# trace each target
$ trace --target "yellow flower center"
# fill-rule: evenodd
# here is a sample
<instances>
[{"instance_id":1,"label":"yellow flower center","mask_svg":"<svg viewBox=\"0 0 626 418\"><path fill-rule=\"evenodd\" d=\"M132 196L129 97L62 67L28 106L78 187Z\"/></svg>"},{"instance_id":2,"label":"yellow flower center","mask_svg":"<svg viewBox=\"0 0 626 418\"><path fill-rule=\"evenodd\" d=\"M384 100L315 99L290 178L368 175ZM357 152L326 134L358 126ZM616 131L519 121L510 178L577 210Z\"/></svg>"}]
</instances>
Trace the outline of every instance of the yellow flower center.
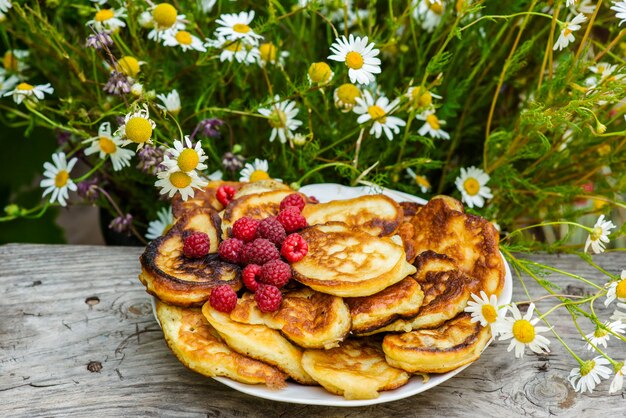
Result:
<instances>
[{"instance_id":1,"label":"yellow flower center","mask_svg":"<svg viewBox=\"0 0 626 418\"><path fill-rule=\"evenodd\" d=\"M603 234L603 229L599 226L595 226L597 227L594 227L590 235L592 241L597 241L601 238Z\"/></svg>"},{"instance_id":2,"label":"yellow flower center","mask_svg":"<svg viewBox=\"0 0 626 418\"><path fill-rule=\"evenodd\" d=\"M237 24L233 25L233 29L235 32L242 33L247 33L250 31L250 27L248 25L241 23L235 23Z\"/></svg>"},{"instance_id":3,"label":"yellow flower center","mask_svg":"<svg viewBox=\"0 0 626 418\"><path fill-rule=\"evenodd\" d=\"M430 10L434 13L438 15L442 15L443 13L443 6L441 3L437 2L432 3L429 1L426 2Z\"/></svg>"},{"instance_id":4,"label":"yellow flower center","mask_svg":"<svg viewBox=\"0 0 626 418\"><path fill-rule=\"evenodd\" d=\"M104 136L100 136L102 137L99 137L99 146L102 152L106 154L111 154L115 152L117 148L116 144L109 138Z\"/></svg>"},{"instance_id":5,"label":"yellow flower center","mask_svg":"<svg viewBox=\"0 0 626 418\"><path fill-rule=\"evenodd\" d=\"M199 155L194 149L186 148L180 154L177 161L178 162L178 166L182 171L187 172L194 170L197 166L199 162Z\"/></svg>"},{"instance_id":6,"label":"yellow flower center","mask_svg":"<svg viewBox=\"0 0 626 418\"><path fill-rule=\"evenodd\" d=\"M347 54L345 59L345 63L349 68L357 70L363 67L364 62L363 57L360 53L353 51L352 51Z\"/></svg>"},{"instance_id":7,"label":"yellow flower center","mask_svg":"<svg viewBox=\"0 0 626 418\"><path fill-rule=\"evenodd\" d=\"M170 181L173 186L179 189L182 189L188 187L191 183L192 180L190 176L183 172L178 171L180 172L175 172L170 175Z\"/></svg>"},{"instance_id":8,"label":"yellow flower center","mask_svg":"<svg viewBox=\"0 0 626 418\"><path fill-rule=\"evenodd\" d=\"M477 195L480 189L480 184L475 178L471 177L464 181L463 186L464 190L471 196Z\"/></svg>"},{"instance_id":9,"label":"yellow flower center","mask_svg":"<svg viewBox=\"0 0 626 418\"><path fill-rule=\"evenodd\" d=\"M264 43L259 46L259 50L260 58L264 61L269 62L273 62L276 60L277 52L277 48L271 43Z\"/></svg>"},{"instance_id":10,"label":"yellow flower center","mask_svg":"<svg viewBox=\"0 0 626 418\"><path fill-rule=\"evenodd\" d=\"M594 337L599 338L605 337L608 333L608 331L602 328L598 327L597 327L594 333Z\"/></svg>"},{"instance_id":11,"label":"yellow flower center","mask_svg":"<svg viewBox=\"0 0 626 418\"><path fill-rule=\"evenodd\" d=\"M606 69L604 65L599 65L595 68L597 69L597 73L602 75L605 70Z\"/></svg>"},{"instance_id":12,"label":"yellow flower center","mask_svg":"<svg viewBox=\"0 0 626 418\"><path fill-rule=\"evenodd\" d=\"M238 52L242 50L242 43L238 41L234 42L231 42L229 40L225 47L226 50L234 52Z\"/></svg>"},{"instance_id":13,"label":"yellow flower center","mask_svg":"<svg viewBox=\"0 0 626 418\"><path fill-rule=\"evenodd\" d=\"M413 102L416 107L424 107L432 105L432 96L430 92L426 89L421 88L413 88L411 94Z\"/></svg>"},{"instance_id":14,"label":"yellow flower center","mask_svg":"<svg viewBox=\"0 0 626 418\"><path fill-rule=\"evenodd\" d=\"M368 107L368 112L372 119L373 120L383 124L386 122L385 112L380 106L374 105Z\"/></svg>"},{"instance_id":15,"label":"yellow flower center","mask_svg":"<svg viewBox=\"0 0 626 418\"><path fill-rule=\"evenodd\" d=\"M595 363L596 364L594 360L589 360L582 365L580 369L580 374L581 376L585 376L591 372L595 367Z\"/></svg>"},{"instance_id":16,"label":"yellow flower center","mask_svg":"<svg viewBox=\"0 0 626 418\"><path fill-rule=\"evenodd\" d=\"M533 325L529 321L524 319L519 319L521 320L516 320L513 326L512 331L515 338L522 343L527 344L533 341L535 337L535 329Z\"/></svg>"},{"instance_id":17,"label":"yellow flower center","mask_svg":"<svg viewBox=\"0 0 626 418\"><path fill-rule=\"evenodd\" d=\"M190 33L186 31L178 31L175 36L176 39L179 44L186 45L191 45L192 41L192 37Z\"/></svg>"},{"instance_id":18,"label":"yellow flower center","mask_svg":"<svg viewBox=\"0 0 626 418\"><path fill-rule=\"evenodd\" d=\"M29 91L33 90L34 86L30 84L23 82L17 85L16 89L19 90Z\"/></svg>"},{"instance_id":19,"label":"yellow flower center","mask_svg":"<svg viewBox=\"0 0 626 418\"><path fill-rule=\"evenodd\" d=\"M274 109L270 115L270 116L268 120L270 125L274 128L282 128L286 127L287 118L286 113L279 109Z\"/></svg>"},{"instance_id":20,"label":"yellow flower center","mask_svg":"<svg viewBox=\"0 0 626 418\"><path fill-rule=\"evenodd\" d=\"M626 279L623 279L617 284L616 289L616 295L617 297L622 299L626 298Z\"/></svg>"},{"instance_id":21,"label":"yellow flower center","mask_svg":"<svg viewBox=\"0 0 626 418\"><path fill-rule=\"evenodd\" d=\"M308 70L308 74L310 78L313 83L327 83L330 79L332 73L331 69L327 63L323 62L318 62L310 65Z\"/></svg>"},{"instance_id":22,"label":"yellow flower center","mask_svg":"<svg viewBox=\"0 0 626 418\"><path fill-rule=\"evenodd\" d=\"M572 33L572 30L568 28L564 29L563 31L563 35L566 37Z\"/></svg>"},{"instance_id":23,"label":"yellow flower center","mask_svg":"<svg viewBox=\"0 0 626 418\"><path fill-rule=\"evenodd\" d=\"M55 187L60 188L66 185L69 179L69 173L65 170L61 170L56 174L55 179Z\"/></svg>"},{"instance_id":24,"label":"yellow flower center","mask_svg":"<svg viewBox=\"0 0 626 418\"><path fill-rule=\"evenodd\" d=\"M356 98L361 96L360 90L354 85L349 83L347 83L340 86L336 91L338 99L345 104L356 105Z\"/></svg>"},{"instance_id":25,"label":"yellow flower center","mask_svg":"<svg viewBox=\"0 0 626 418\"><path fill-rule=\"evenodd\" d=\"M126 124L125 129L126 137L133 142L138 143L143 143L149 140L152 134L152 127L149 121L142 117L132 117Z\"/></svg>"},{"instance_id":26,"label":"yellow flower center","mask_svg":"<svg viewBox=\"0 0 626 418\"><path fill-rule=\"evenodd\" d=\"M114 17L114 13L113 9L102 9L98 11L97 11L95 15L94 20L98 22L103 22L110 19Z\"/></svg>"},{"instance_id":27,"label":"yellow flower center","mask_svg":"<svg viewBox=\"0 0 626 418\"><path fill-rule=\"evenodd\" d=\"M431 188L431 184L429 182L426 178L426 177L420 175L416 175L418 176L415 176L415 180L418 185L427 189L429 189Z\"/></svg>"},{"instance_id":28,"label":"yellow flower center","mask_svg":"<svg viewBox=\"0 0 626 418\"><path fill-rule=\"evenodd\" d=\"M496 321L498 316L496 310L493 306L489 304L485 304L482 308L482 314L485 320L489 323L493 323ZM534 328L533 331L534 333Z\"/></svg>"},{"instance_id":29,"label":"yellow flower center","mask_svg":"<svg viewBox=\"0 0 626 418\"><path fill-rule=\"evenodd\" d=\"M255 170L250 176L250 182L252 182L269 179L270 177L268 173L262 170Z\"/></svg>"},{"instance_id":30,"label":"yellow flower center","mask_svg":"<svg viewBox=\"0 0 626 418\"><path fill-rule=\"evenodd\" d=\"M439 130L440 128L440 124L439 120L435 114L431 114L426 117L426 121L430 126L433 130Z\"/></svg>"},{"instance_id":31,"label":"yellow flower center","mask_svg":"<svg viewBox=\"0 0 626 418\"><path fill-rule=\"evenodd\" d=\"M164 28L170 28L176 23L177 19L177 12L175 8L171 5L166 3L161 3L155 7L152 13L153 18L159 27Z\"/></svg>"},{"instance_id":32,"label":"yellow flower center","mask_svg":"<svg viewBox=\"0 0 626 418\"><path fill-rule=\"evenodd\" d=\"M140 70L140 66L139 62L135 57L131 56L124 56L118 60L116 67L118 71L128 76L132 77L136 77Z\"/></svg>"},{"instance_id":33,"label":"yellow flower center","mask_svg":"<svg viewBox=\"0 0 626 418\"><path fill-rule=\"evenodd\" d=\"M4 54L3 61L3 65L5 69L5 70L10 71L15 71L14 72L18 70L18 60L16 56L10 51L8 51Z\"/></svg>"}]
</instances>

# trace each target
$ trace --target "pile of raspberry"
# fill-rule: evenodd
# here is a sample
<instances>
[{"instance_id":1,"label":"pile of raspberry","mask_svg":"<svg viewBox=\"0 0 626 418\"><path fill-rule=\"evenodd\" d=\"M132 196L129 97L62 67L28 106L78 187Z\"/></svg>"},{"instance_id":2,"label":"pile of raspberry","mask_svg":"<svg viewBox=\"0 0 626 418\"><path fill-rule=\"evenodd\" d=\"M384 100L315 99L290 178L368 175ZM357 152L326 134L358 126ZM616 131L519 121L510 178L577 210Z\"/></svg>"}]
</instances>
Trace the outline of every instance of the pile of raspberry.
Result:
<instances>
[{"instance_id":1,"label":"pile of raspberry","mask_svg":"<svg viewBox=\"0 0 626 418\"><path fill-rule=\"evenodd\" d=\"M300 261L308 253L308 245L298 231L307 226L307 222L301 212L306 204L301 194L293 193L281 200L279 214L261 220L245 217L238 219L232 226L230 237L220 244L218 252L221 259L244 266L242 274L245 287L253 293L257 305L262 312L272 312L278 310L282 302L281 289L291 280L292 272L289 263ZM226 284L213 289L209 299L211 306L218 311L230 312L236 307L237 297L233 289Z\"/></svg>"}]
</instances>

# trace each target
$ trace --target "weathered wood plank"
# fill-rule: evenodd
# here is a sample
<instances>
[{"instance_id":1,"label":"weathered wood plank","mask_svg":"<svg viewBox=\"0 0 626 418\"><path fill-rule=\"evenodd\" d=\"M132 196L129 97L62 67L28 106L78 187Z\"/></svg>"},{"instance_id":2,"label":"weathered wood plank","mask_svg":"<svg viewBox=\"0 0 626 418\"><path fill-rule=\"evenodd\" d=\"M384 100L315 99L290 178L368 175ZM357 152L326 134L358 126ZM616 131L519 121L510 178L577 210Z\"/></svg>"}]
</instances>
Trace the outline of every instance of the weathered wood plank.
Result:
<instances>
[{"instance_id":1,"label":"weathered wood plank","mask_svg":"<svg viewBox=\"0 0 626 418\"><path fill-rule=\"evenodd\" d=\"M507 343L495 342L477 362L454 378L431 390L407 399L374 406L348 409L278 403L250 397L185 369L170 352L152 315L148 296L137 279L141 249L85 246L13 245L0 246L0 416L138 416L237 416L260 415L319 416L404 416L434 414L441 416L579 415L598 416L610 413L614 416L626 416L624 394L607 396L607 381L592 395L576 395L565 378L575 363L552 337L552 354L544 356L528 354L520 361L506 351ZM591 267L574 256L542 256L533 258L590 278L598 277ZM569 322L565 312L558 312L550 317L574 350L584 354L583 343ZM614 274L625 267L620 254L596 256L595 260ZM571 283L570 291L589 291L584 287L561 276L554 280L565 289ZM516 282L514 300L525 299ZM538 305L545 310L552 305L552 301L543 301ZM597 304L599 315L608 315L601 303ZM543 294L535 285L533 295Z\"/></svg>"}]
</instances>

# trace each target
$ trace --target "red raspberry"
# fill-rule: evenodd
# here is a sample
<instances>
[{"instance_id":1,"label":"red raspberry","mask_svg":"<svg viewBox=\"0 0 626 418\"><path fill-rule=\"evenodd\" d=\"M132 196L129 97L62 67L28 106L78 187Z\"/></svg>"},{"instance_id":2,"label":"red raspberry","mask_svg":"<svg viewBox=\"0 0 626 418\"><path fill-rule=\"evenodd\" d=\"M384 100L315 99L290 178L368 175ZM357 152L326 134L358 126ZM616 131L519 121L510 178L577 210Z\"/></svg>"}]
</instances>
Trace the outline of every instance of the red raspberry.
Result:
<instances>
[{"instance_id":1,"label":"red raspberry","mask_svg":"<svg viewBox=\"0 0 626 418\"><path fill-rule=\"evenodd\" d=\"M228 261L234 263L239 263L241 259L242 250L244 246L244 242L236 238L230 238L220 243L218 250L219 255L223 260Z\"/></svg>"},{"instance_id":2,"label":"red raspberry","mask_svg":"<svg viewBox=\"0 0 626 418\"><path fill-rule=\"evenodd\" d=\"M288 233L296 231L305 227L308 225L306 219L301 215L300 210L296 207L287 207L278 214L277 219L283 226Z\"/></svg>"},{"instance_id":3,"label":"red raspberry","mask_svg":"<svg viewBox=\"0 0 626 418\"><path fill-rule=\"evenodd\" d=\"M269 261L280 258L279 252L274 244L266 239L258 238L253 241L244 245L240 260L245 264L255 264L262 265Z\"/></svg>"},{"instance_id":4,"label":"red raspberry","mask_svg":"<svg viewBox=\"0 0 626 418\"><path fill-rule=\"evenodd\" d=\"M271 285L260 285L254 296L257 305L262 312L271 312L276 311L279 309L282 302L282 294L280 290L275 286Z\"/></svg>"},{"instance_id":5,"label":"red raspberry","mask_svg":"<svg viewBox=\"0 0 626 418\"><path fill-rule=\"evenodd\" d=\"M282 200L280 204L280 209L281 211L290 206L297 207L301 213L306 203L304 199L299 193L294 193L289 195Z\"/></svg>"},{"instance_id":6,"label":"red raspberry","mask_svg":"<svg viewBox=\"0 0 626 418\"><path fill-rule=\"evenodd\" d=\"M217 199L223 206L227 206L230 201L232 201L236 191L232 186L225 185L218 187L216 194Z\"/></svg>"},{"instance_id":7,"label":"red raspberry","mask_svg":"<svg viewBox=\"0 0 626 418\"><path fill-rule=\"evenodd\" d=\"M315 204L319 203L319 201L316 197L311 195L312 196L308 196L308 198L310 202L311 203Z\"/></svg>"},{"instance_id":8,"label":"red raspberry","mask_svg":"<svg viewBox=\"0 0 626 418\"><path fill-rule=\"evenodd\" d=\"M260 222L254 218L244 217L237 220L233 225L232 230L232 234L234 238L238 238L245 242L253 241L257 236L257 230L259 226Z\"/></svg>"},{"instance_id":9,"label":"red raspberry","mask_svg":"<svg viewBox=\"0 0 626 418\"><path fill-rule=\"evenodd\" d=\"M282 243L286 237L286 233L284 228L280 222L274 217L269 217L262 220L259 225L257 232L259 237L267 239L278 246L282 245Z\"/></svg>"},{"instance_id":10,"label":"red raspberry","mask_svg":"<svg viewBox=\"0 0 626 418\"><path fill-rule=\"evenodd\" d=\"M211 293L209 297L209 303L215 310L226 313L230 313L235 307L237 303L237 295L235 291L228 285L221 285L212 289Z\"/></svg>"},{"instance_id":11,"label":"red raspberry","mask_svg":"<svg viewBox=\"0 0 626 418\"><path fill-rule=\"evenodd\" d=\"M281 289L292 277L291 267L286 263L281 260L272 260L263 265L260 272L260 281L265 284L273 285Z\"/></svg>"},{"instance_id":12,"label":"red raspberry","mask_svg":"<svg viewBox=\"0 0 626 418\"><path fill-rule=\"evenodd\" d=\"M192 232L184 238L183 251L184 255L188 258L198 258L206 256L209 252L210 246L210 240L207 234L202 232Z\"/></svg>"},{"instance_id":13,"label":"red raspberry","mask_svg":"<svg viewBox=\"0 0 626 418\"><path fill-rule=\"evenodd\" d=\"M259 286L257 279L261 271L261 266L254 264L248 264L243 270L242 274L244 283L247 288L252 292L256 292Z\"/></svg>"},{"instance_id":14,"label":"red raspberry","mask_svg":"<svg viewBox=\"0 0 626 418\"><path fill-rule=\"evenodd\" d=\"M284 258L291 263L299 261L307 255L308 251L308 245L304 238L297 233L293 233L288 236L283 243L281 249L281 253Z\"/></svg>"}]
</instances>

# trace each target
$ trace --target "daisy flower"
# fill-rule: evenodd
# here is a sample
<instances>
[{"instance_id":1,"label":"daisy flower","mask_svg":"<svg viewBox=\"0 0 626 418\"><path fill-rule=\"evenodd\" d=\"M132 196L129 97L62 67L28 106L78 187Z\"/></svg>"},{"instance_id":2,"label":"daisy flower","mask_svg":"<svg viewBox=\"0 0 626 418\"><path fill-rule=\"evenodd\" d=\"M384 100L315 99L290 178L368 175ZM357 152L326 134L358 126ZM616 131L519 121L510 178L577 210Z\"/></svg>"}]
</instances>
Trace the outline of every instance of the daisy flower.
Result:
<instances>
[{"instance_id":1,"label":"daisy flower","mask_svg":"<svg viewBox=\"0 0 626 418\"><path fill-rule=\"evenodd\" d=\"M610 241L608 237L610 230L616 227L611 221L604 221L604 215L601 215L598 219L586 241L584 249L584 252L587 252L589 247L591 246L593 253L598 254L604 252L605 248L605 243L609 243Z\"/></svg>"},{"instance_id":2,"label":"daisy flower","mask_svg":"<svg viewBox=\"0 0 626 418\"><path fill-rule=\"evenodd\" d=\"M416 174L411 168L407 168L406 171L409 176L414 180L420 189L422 193L426 193L430 191L431 189L431 185L430 183L425 176L419 175Z\"/></svg>"},{"instance_id":3,"label":"daisy flower","mask_svg":"<svg viewBox=\"0 0 626 418\"><path fill-rule=\"evenodd\" d=\"M418 131L419 135L425 136L427 134L433 138L440 138L446 140L450 140L450 135L440 127L446 124L445 120L438 119L436 115L434 109L429 109L420 114L416 115L416 119L420 120L425 121L424 125Z\"/></svg>"},{"instance_id":4,"label":"daisy flower","mask_svg":"<svg viewBox=\"0 0 626 418\"><path fill-rule=\"evenodd\" d=\"M491 177L480 169L473 166L467 168L461 168L461 172L454 182L457 188L462 194L462 201L471 208L475 206L479 208L483 207L485 200L493 197L490 188L486 186Z\"/></svg>"},{"instance_id":5,"label":"daisy flower","mask_svg":"<svg viewBox=\"0 0 626 418\"><path fill-rule=\"evenodd\" d=\"M615 11L616 13L616 17L621 20L620 21L619 25L620 27L622 23L626 22L626 1L622 1L618 2L613 2L613 4L610 8L610 9Z\"/></svg>"},{"instance_id":6,"label":"daisy flower","mask_svg":"<svg viewBox=\"0 0 626 418\"><path fill-rule=\"evenodd\" d=\"M327 1L327 3L321 11L324 15L329 17L331 21L338 23L338 27L342 31L346 28L350 28L368 17L369 13L368 9L361 9L353 7L353 0L344 0L340 2Z\"/></svg>"},{"instance_id":7,"label":"daisy flower","mask_svg":"<svg viewBox=\"0 0 626 418\"><path fill-rule=\"evenodd\" d=\"M607 343L611 335L609 331L620 334L624 334L626 331L626 324L625 324L618 320L613 322L606 321L603 326L597 326L595 331L586 335L583 339L587 341L585 348L589 350L594 350L592 344L597 347L600 346L607 347Z\"/></svg>"},{"instance_id":8,"label":"daisy flower","mask_svg":"<svg viewBox=\"0 0 626 418\"><path fill-rule=\"evenodd\" d=\"M348 73L351 83L368 84L375 80L374 74L378 74L382 71L380 67L381 61L376 56L381 52L377 49L374 49L374 43L368 43L368 37L354 37L351 33L348 39L344 36L335 40L330 49L333 54L327 57L332 60L342 62L349 68Z\"/></svg>"},{"instance_id":9,"label":"daisy flower","mask_svg":"<svg viewBox=\"0 0 626 418\"><path fill-rule=\"evenodd\" d=\"M400 99L396 99L391 102L384 95L375 100L369 91L365 90L362 97L356 98L357 106L354 107L353 111L360 115L357 119L357 123L362 124L372 120L373 124L369 132L370 134L374 134L376 138L380 138L383 131L390 142L393 138L393 134L399 134L401 126L405 126L406 122L399 118L389 115L396 109Z\"/></svg>"},{"instance_id":10,"label":"daisy flower","mask_svg":"<svg viewBox=\"0 0 626 418\"><path fill-rule=\"evenodd\" d=\"M515 350L515 356L519 358L523 357L525 347L530 348L533 352L541 354L544 352L549 352L548 346L550 342L547 338L537 333L548 331L549 327L535 327L540 318L531 319L535 307L534 303L531 303L525 316L522 316L516 305L512 304L509 308L514 318L504 318L501 325L499 341L512 339L507 351Z\"/></svg>"},{"instance_id":11,"label":"daisy flower","mask_svg":"<svg viewBox=\"0 0 626 418\"><path fill-rule=\"evenodd\" d=\"M260 57L258 48L252 46L244 43L243 41L234 41L226 39L222 36L218 36L218 38L214 40L207 40L205 46L222 50L220 57L220 62L228 61L232 63L233 59L240 63L247 65L257 63Z\"/></svg>"},{"instance_id":12,"label":"daisy flower","mask_svg":"<svg viewBox=\"0 0 626 418\"><path fill-rule=\"evenodd\" d=\"M270 42L260 44L258 48L259 56L259 65L263 67L269 64L276 64L280 66L284 65L285 58L289 56L289 51L278 51L276 46Z\"/></svg>"},{"instance_id":13,"label":"daisy flower","mask_svg":"<svg viewBox=\"0 0 626 418\"><path fill-rule=\"evenodd\" d=\"M240 172L239 182L252 182L269 179L271 178L268 173L269 169L269 165L267 160L255 159L253 163L246 163L244 167Z\"/></svg>"},{"instance_id":14,"label":"daisy flower","mask_svg":"<svg viewBox=\"0 0 626 418\"><path fill-rule=\"evenodd\" d=\"M25 99L32 100L30 101L37 102L44 98L44 93L52 94L54 90L49 83L42 85L34 85L36 86L23 82L15 86L14 90L5 93L4 96L8 96L12 95L13 99L16 104L20 104Z\"/></svg>"},{"instance_id":15,"label":"daisy flower","mask_svg":"<svg viewBox=\"0 0 626 418\"><path fill-rule=\"evenodd\" d=\"M131 92L134 96L138 97L142 96L143 92L143 84L141 83L135 82L137 83L132 84L131 88Z\"/></svg>"},{"instance_id":16,"label":"daisy flower","mask_svg":"<svg viewBox=\"0 0 626 418\"><path fill-rule=\"evenodd\" d=\"M620 280L610 282L606 285L608 288L605 302L605 306L609 306L616 298L621 302L626 302L626 270L622 270L620 277Z\"/></svg>"},{"instance_id":17,"label":"daisy flower","mask_svg":"<svg viewBox=\"0 0 626 418\"><path fill-rule=\"evenodd\" d=\"M409 87L406 93L407 98L408 97L412 107L416 109L431 107L433 98L441 99L442 96L433 93L424 87Z\"/></svg>"},{"instance_id":18,"label":"daisy flower","mask_svg":"<svg viewBox=\"0 0 626 418\"><path fill-rule=\"evenodd\" d=\"M600 383L600 379L608 379L611 373L611 368L605 367L611 363L601 356L599 356L585 362L577 368L572 369L568 377L568 379L576 391L582 393L589 391L590 393L595 389L596 385Z\"/></svg>"},{"instance_id":19,"label":"daisy flower","mask_svg":"<svg viewBox=\"0 0 626 418\"><path fill-rule=\"evenodd\" d=\"M167 208L161 208L157 213L157 219L149 222L147 232L145 236L147 240L152 240L157 238L163 235L170 229L173 224L173 215L171 206Z\"/></svg>"},{"instance_id":20,"label":"daisy flower","mask_svg":"<svg viewBox=\"0 0 626 418\"><path fill-rule=\"evenodd\" d=\"M169 31L164 34L163 39L163 45L166 46L172 46L170 47L180 46L183 51L194 50L202 52L207 51L202 41L197 37L184 30L178 30L176 31Z\"/></svg>"},{"instance_id":21,"label":"daisy flower","mask_svg":"<svg viewBox=\"0 0 626 418\"><path fill-rule=\"evenodd\" d=\"M204 170L208 167L204 162L207 158L201 146L200 141L196 142L195 147L190 140L189 136L185 136L184 141L175 140L172 148L166 150L164 161L161 163L166 166L169 171L182 171L187 173L196 170Z\"/></svg>"},{"instance_id":22,"label":"daisy flower","mask_svg":"<svg viewBox=\"0 0 626 418\"><path fill-rule=\"evenodd\" d=\"M143 25L152 26L153 28L148 35L148 39L160 41L167 32L171 30L181 30L185 28L185 22L184 24L185 15L179 15L175 7L167 3L161 3L151 8L151 23L150 23L144 19Z\"/></svg>"},{"instance_id":23,"label":"daisy flower","mask_svg":"<svg viewBox=\"0 0 626 418\"><path fill-rule=\"evenodd\" d=\"M3 74L7 72L14 73L20 73L29 68L25 61L29 55L29 50L22 50L14 49L12 50L8 50L3 54L2 62L3 68L0 68L0 74Z\"/></svg>"},{"instance_id":24,"label":"daisy flower","mask_svg":"<svg viewBox=\"0 0 626 418\"><path fill-rule=\"evenodd\" d=\"M161 109L170 113L175 116L177 116L181 109L181 103L179 94L175 88L171 92L166 95L164 94L159 94L156 96L164 105L156 105Z\"/></svg>"},{"instance_id":25,"label":"daisy flower","mask_svg":"<svg viewBox=\"0 0 626 418\"><path fill-rule=\"evenodd\" d=\"M443 2L440 0L413 0L413 18L419 22L420 22L422 28L428 32L432 32L440 24L445 10Z\"/></svg>"},{"instance_id":26,"label":"daisy flower","mask_svg":"<svg viewBox=\"0 0 626 418\"><path fill-rule=\"evenodd\" d=\"M310 84L324 85L330 82L334 74L328 64L324 62L317 62L310 65L307 73L307 77Z\"/></svg>"},{"instance_id":27,"label":"daisy flower","mask_svg":"<svg viewBox=\"0 0 626 418\"><path fill-rule=\"evenodd\" d=\"M469 301L467 307L463 310L471 314L471 323L478 322L484 327L490 326L492 335L494 338L500 334L502 319L499 313L497 297L493 293L490 297L483 291L481 289L480 297L475 294L471 294L473 301Z\"/></svg>"},{"instance_id":28,"label":"daisy flower","mask_svg":"<svg viewBox=\"0 0 626 418\"><path fill-rule=\"evenodd\" d=\"M113 136L111 133L111 126L109 122L105 122L100 125L97 137L90 138L85 141L86 143L90 143L90 146L84 150L85 155L91 155L95 153L99 153L99 157L104 159L108 156L110 157L114 171L118 171L130 165L130 160L135 154L135 152L131 150L122 148L122 142L118 136Z\"/></svg>"},{"instance_id":29,"label":"daisy flower","mask_svg":"<svg viewBox=\"0 0 626 418\"><path fill-rule=\"evenodd\" d=\"M132 56L123 56L115 63L115 67L116 71L120 72L131 78L136 78L141 70L140 66L146 62L140 61L136 58Z\"/></svg>"},{"instance_id":30,"label":"daisy flower","mask_svg":"<svg viewBox=\"0 0 626 418\"><path fill-rule=\"evenodd\" d=\"M170 170L166 170L158 173L157 175L158 179L155 183L155 187L161 187L160 194L168 194L169 199L173 197L175 193L179 192L183 201L186 201L189 197L193 197L195 193L194 188L202 190L208 183L208 181L201 179L195 171L184 172L179 170L174 171Z\"/></svg>"},{"instance_id":31,"label":"daisy flower","mask_svg":"<svg viewBox=\"0 0 626 418\"><path fill-rule=\"evenodd\" d=\"M345 83L340 86L335 90L333 95L334 99L335 105L338 108L343 112L350 112L357 103L356 99L361 97L361 92L358 87L353 84L349 83Z\"/></svg>"},{"instance_id":32,"label":"daisy flower","mask_svg":"<svg viewBox=\"0 0 626 418\"><path fill-rule=\"evenodd\" d=\"M289 138L293 135L293 131L297 129L302 123L300 120L295 119L295 117L299 111L294 101L285 100L281 102L280 98L277 94L274 98L275 104L270 108L262 108L258 110L260 114L268 118L268 122L273 129L272 130L269 141L273 142L277 135L281 143L286 143L288 138Z\"/></svg>"},{"instance_id":33,"label":"daisy flower","mask_svg":"<svg viewBox=\"0 0 626 418\"><path fill-rule=\"evenodd\" d=\"M610 385L609 394L615 393L619 391L623 388L624 380L624 374L626 374L626 361L622 362L616 369L615 376Z\"/></svg>"},{"instance_id":34,"label":"daisy flower","mask_svg":"<svg viewBox=\"0 0 626 418\"><path fill-rule=\"evenodd\" d=\"M144 108L127 114L124 119L124 123L117 131L125 140L123 144L125 146L132 142L137 143L138 145L137 149L142 148L146 143L150 144L152 143L151 139L153 131L156 126L155 122L150 119L148 108L144 104Z\"/></svg>"},{"instance_id":35,"label":"daisy flower","mask_svg":"<svg viewBox=\"0 0 626 418\"><path fill-rule=\"evenodd\" d=\"M76 191L77 187L70 177L70 172L78 160L74 157L67 163L65 153L60 152L52 155L53 164L46 162L44 164L45 173L42 175L46 178L40 181L40 187L44 188L43 197L51 193L50 203L58 201L61 206L66 206L69 193L68 190L72 191Z\"/></svg>"},{"instance_id":36,"label":"daisy flower","mask_svg":"<svg viewBox=\"0 0 626 418\"><path fill-rule=\"evenodd\" d=\"M98 9L93 19L86 22L86 25L94 28L97 32L106 31L114 32L117 31L121 28L126 26L125 22L121 18L126 18L126 10L123 8L116 9L110 8Z\"/></svg>"},{"instance_id":37,"label":"daisy flower","mask_svg":"<svg viewBox=\"0 0 626 418\"><path fill-rule=\"evenodd\" d=\"M599 75L601 80L608 78L614 73L617 68L617 65L612 65L604 62L600 62L593 66L590 66L589 69L592 72Z\"/></svg>"},{"instance_id":38,"label":"daisy flower","mask_svg":"<svg viewBox=\"0 0 626 418\"><path fill-rule=\"evenodd\" d=\"M217 36L223 36L230 40L241 40L249 43L253 45L258 45L258 40L263 38L254 32L249 26L255 15L255 11L245 12L243 11L237 14L236 13L228 14L223 14L215 21L219 26L216 30Z\"/></svg>"},{"instance_id":39,"label":"daisy flower","mask_svg":"<svg viewBox=\"0 0 626 418\"><path fill-rule=\"evenodd\" d=\"M0 74L0 96L1 96L8 92L9 90L13 90L16 85L18 84L19 80L18 76L12 75L11 75L7 77L6 74Z\"/></svg>"},{"instance_id":40,"label":"daisy flower","mask_svg":"<svg viewBox=\"0 0 626 418\"><path fill-rule=\"evenodd\" d=\"M552 50L561 50L567 47L571 42L575 41L573 33L581 28L580 24L586 21L587 19L581 12L571 21L562 26L560 34Z\"/></svg>"},{"instance_id":41,"label":"daisy flower","mask_svg":"<svg viewBox=\"0 0 626 418\"><path fill-rule=\"evenodd\" d=\"M10 0L0 0L0 12L5 13L9 12L8 11L12 6L12 4Z\"/></svg>"}]
</instances>

